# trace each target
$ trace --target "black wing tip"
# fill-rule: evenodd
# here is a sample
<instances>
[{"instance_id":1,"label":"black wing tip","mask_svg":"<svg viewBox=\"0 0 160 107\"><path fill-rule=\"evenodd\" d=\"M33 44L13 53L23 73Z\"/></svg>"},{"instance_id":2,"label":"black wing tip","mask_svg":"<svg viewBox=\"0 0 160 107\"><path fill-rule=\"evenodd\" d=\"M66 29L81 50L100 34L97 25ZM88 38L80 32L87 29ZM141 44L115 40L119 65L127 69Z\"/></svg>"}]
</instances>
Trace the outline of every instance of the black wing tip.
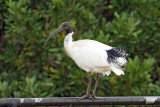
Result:
<instances>
[{"instance_id":1,"label":"black wing tip","mask_svg":"<svg viewBox=\"0 0 160 107\"><path fill-rule=\"evenodd\" d=\"M122 57L127 58L131 55L127 53L125 48L121 47L113 47L111 50L115 51L115 53L116 51L119 56L117 57Z\"/></svg>"},{"instance_id":2,"label":"black wing tip","mask_svg":"<svg viewBox=\"0 0 160 107\"><path fill-rule=\"evenodd\" d=\"M125 59L129 57L129 56L128 52L127 54L124 48L120 47L113 47L112 49L108 50L106 50L108 57L107 59L109 63L113 63L122 67L125 66L126 63L125 62L122 66L119 61L116 60L120 57Z\"/></svg>"}]
</instances>

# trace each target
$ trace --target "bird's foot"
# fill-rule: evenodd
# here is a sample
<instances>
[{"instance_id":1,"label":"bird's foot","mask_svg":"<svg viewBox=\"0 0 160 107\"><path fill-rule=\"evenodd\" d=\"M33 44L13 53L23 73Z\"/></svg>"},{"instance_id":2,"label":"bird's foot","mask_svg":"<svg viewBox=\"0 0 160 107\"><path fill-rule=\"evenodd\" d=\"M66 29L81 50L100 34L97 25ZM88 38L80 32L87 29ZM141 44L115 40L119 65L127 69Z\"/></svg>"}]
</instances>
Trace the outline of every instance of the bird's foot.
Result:
<instances>
[{"instance_id":1,"label":"bird's foot","mask_svg":"<svg viewBox=\"0 0 160 107\"><path fill-rule=\"evenodd\" d=\"M94 94L92 94L92 98L95 99L96 99L96 95Z\"/></svg>"},{"instance_id":2,"label":"bird's foot","mask_svg":"<svg viewBox=\"0 0 160 107\"><path fill-rule=\"evenodd\" d=\"M91 98L93 102L94 99L92 95L88 94L87 94L83 96L78 100L81 100L87 98Z\"/></svg>"}]
</instances>

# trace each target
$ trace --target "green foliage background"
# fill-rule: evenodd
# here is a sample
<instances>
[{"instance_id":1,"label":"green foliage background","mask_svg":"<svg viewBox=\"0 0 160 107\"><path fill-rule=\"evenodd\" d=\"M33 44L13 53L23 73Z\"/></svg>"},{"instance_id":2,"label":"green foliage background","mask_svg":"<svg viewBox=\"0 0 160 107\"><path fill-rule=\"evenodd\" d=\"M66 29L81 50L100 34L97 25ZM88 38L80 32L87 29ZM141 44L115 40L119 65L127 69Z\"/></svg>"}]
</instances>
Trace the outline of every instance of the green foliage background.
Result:
<instances>
[{"instance_id":1,"label":"green foliage background","mask_svg":"<svg viewBox=\"0 0 160 107\"><path fill-rule=\"evenodd\" d=\"M128 64L127 64L124 76L116 76L113 72L109 77L105 76L101 76L97 92L97 96L121 96L150 95L160 95L160 20L160 4L159 0L40 0L0 0L0 29L1 33L0 40L0 97L44 97L77 96L81 96L85 94L88 82L88 74L79 68L77 66L72 60L65 55L63 45L63 41L65 36L64 32L60 33L49 41L46 48L42 47L48 35L60 25L63 21L68 21L72 24L75 33L74 40L83 39L93 39L112 46L125 47L127 52L131 54ZM94 86L95 78L95 74L93 74L94 80L92 85Z\"/></svg>"}]
</instances>

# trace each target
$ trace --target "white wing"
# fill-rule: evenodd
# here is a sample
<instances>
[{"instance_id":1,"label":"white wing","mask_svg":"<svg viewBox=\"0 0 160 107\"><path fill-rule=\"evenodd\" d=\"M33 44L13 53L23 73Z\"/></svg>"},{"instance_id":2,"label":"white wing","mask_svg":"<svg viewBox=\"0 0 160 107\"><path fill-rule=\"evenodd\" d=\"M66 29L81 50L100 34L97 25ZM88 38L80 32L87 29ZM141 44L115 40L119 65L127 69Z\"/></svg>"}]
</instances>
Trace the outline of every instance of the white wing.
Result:
<instances>
[{"instance_id":1,"label":"white wing","mask_svg":"<svg viewBox=\"0 0 160 107\"><path fill-rule=\"evenodd\" d=\"M78 40L80 41L73 42L73 44L70 51L70 57L75 61L78 66L88 72L92 70L92 71L99 72L104 72L108 69L109 71L109 67L110 65L107 61L107 56L108 58L106 50L112 49L112 47L110 46L108 46L102 43L92 40Z\"/></svg>"}]
</instances>

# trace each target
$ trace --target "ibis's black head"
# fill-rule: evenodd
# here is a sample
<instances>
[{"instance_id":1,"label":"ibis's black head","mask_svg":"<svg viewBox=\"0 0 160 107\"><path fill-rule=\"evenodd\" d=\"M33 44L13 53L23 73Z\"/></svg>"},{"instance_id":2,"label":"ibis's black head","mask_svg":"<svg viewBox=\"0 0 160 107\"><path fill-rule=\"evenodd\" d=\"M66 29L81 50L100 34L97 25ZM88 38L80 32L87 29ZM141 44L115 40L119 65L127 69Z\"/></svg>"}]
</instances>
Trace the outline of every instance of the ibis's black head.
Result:
<instances>
[{"instance_id":1,"label":"ibis's black head","mask_svg":"<svg viewBox=\"0 0 160 107\"><path fill-rule=\"evenodd\" d=\"M66 36L69 32L70 34L73 30L71 24L69 22L65 22L61 24L62 29L66 31Z\"/></svg>"},{"instance_id":2,"label":"ibis's black head","mask_svg":"<svg viewBox=\"0 0 160 107\"><path fill-rule=\"evenodd\" d=\"M66 35L72 32L73 32L73 30L71 24L69 22L65 22L61 24L55 31L51 33L47 39L44 44L44 48L45 47L49 39L53 36L60 32L65 31L66 31Z\"/></svg>"}]
</instances>

